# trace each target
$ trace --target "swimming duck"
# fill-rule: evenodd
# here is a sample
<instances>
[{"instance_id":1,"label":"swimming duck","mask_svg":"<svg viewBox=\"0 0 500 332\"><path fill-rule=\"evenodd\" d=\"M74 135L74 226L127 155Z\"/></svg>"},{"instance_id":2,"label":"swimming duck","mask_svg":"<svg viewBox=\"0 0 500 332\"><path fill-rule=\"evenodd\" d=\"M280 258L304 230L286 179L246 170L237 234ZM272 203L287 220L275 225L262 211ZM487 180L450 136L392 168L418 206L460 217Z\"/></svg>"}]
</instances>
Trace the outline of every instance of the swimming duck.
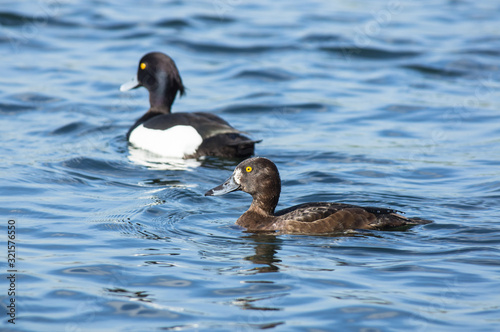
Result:
<instances>
[{"instance_id":1,"label":"swimming duck","mask_svg":"<svg viewBox=\"0 0 500 332\"><path fill-rule=\"evenodd\" d=\"M181 97L186 91L174 61L168 55L158 52L152 52L143 56L139 62L136 78L120 87L120 91L126 91L143 86L149 91L150 109L140 118L134 124L127 133L127 140L135 146L165 157L188 158L196 158L202 156L212 156L245 158L254 154L254 145L261 141L254 141L244 135L218 116L212 114L199 112L193 113L171 113L171 107L178 91Z\"/></svg>"},{"instance_id":2,"label":"swimming duck","mask_svg":"<svg viewBox=\"0 0 500 332\"><path fill-rule=\"evenodd\" d=\"M237 220L236 224L244 227L249 231L280 231L286 233L330 233L356 229L385 229L431 223L428 221L417 218L411 219L402 216L400 211L385 208L365 207L340 203L321 202L300 204L277 212L275 210L279 199L281 188L281 182L278 170L275 164L267 158L255 157L243 161L235 169L231 177L222 184L206 192L204 196L214 196L221 195L237 190L241 190L252 195L253 200L248 210Z\"/></svg>"}]
</instances>

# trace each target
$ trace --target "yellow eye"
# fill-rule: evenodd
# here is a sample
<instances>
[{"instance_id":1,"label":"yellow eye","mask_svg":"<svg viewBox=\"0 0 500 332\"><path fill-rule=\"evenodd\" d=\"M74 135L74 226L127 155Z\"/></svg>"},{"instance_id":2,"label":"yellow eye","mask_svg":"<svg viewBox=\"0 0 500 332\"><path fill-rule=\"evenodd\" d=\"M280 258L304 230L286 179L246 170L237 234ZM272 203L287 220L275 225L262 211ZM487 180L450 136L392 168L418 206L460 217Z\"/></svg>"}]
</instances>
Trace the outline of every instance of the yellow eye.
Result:
<instances>
[{"instance_id":1,"label":"yellow eye","mask_svg":"<svg viewBox=\"0 0 500 332\"><path fill-rule=\"evenodd\" d=\"M144 62L140 64L140 67L143 71L146 67L146 62L145 64Z\"/></svg>"},{"instance_id":2,"label":"yellow eye","mask_svg":"<svg viewBox=\"0 0 500 332\"><path fill-rule=\"evenodd\" d=\"M248 172L248 173L252 171L252 167L248 166L246 168L246 172Z\"/></svg>"}]
</instances>

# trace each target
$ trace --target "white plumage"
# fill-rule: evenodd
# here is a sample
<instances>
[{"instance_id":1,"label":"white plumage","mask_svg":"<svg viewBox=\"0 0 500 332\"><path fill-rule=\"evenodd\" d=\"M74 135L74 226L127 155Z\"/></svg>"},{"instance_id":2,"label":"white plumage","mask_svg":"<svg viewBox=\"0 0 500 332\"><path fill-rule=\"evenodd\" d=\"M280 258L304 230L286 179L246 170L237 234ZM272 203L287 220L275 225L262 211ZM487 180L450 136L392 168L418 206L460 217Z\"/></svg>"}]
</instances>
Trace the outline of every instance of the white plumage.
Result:
<instances>
[{"instance_id":1,"label":"white plumage","mask_svg":"<svg viewBox=\"0 0 500 332\"><path fill-rule=\"evenodd\" d=\"M194 154L204 139L199 134L192 126L180 125L172 127L166 130L152 129L144 127L142 123L130 133L129 142L135 146L165 157L182 158L187 155Z\"/></svg>"}]
</instances>

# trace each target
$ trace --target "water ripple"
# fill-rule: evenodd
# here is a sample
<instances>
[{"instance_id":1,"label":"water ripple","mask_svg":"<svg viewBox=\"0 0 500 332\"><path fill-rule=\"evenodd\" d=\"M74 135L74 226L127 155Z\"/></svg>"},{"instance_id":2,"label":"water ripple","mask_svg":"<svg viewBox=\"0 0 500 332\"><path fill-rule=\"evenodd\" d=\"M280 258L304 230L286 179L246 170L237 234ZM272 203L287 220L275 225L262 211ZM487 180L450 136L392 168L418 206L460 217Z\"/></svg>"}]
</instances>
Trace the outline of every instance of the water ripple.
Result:
<instances>
[{"instance_id":1,"label":"water ripple","mask_svg":"<svg viewBox=\"0 0 500 332\"><path fill-rule=\"evenodd\" d=\"M16 223L18 326L22 330L132 330L329 330L390 330L496 330L499 322L498 294L499 243L499 141L498 2L427 1L404 4L369 1L312 2L220 1L200 3L114 0L105 2L4 1L0 13L3 32L0 47L4 60L0 106L2 121L0 213ZM129 127L149 106L145 88L122 94L117 87L135 74L138 58L149 51L164 51L173 57L189 90L188 98L175 99L174 112L208 111L217 114L239 129L263 141L257 147L257 154L271 158L279 167L283 185L279 208L310 201L333 201L401 209L411 216L433 219L434 223L402 231L358 231L342 235L315 236L249 233L234 223L251 203L251 196L238 191L221 197L205 197L204 192L227 179L240 160L212 158L176 162L141 154L128 146L125 135ZM3 292L3 305L9 304L9 296Z\"/></svg>"},{"instance_id":2,"label":"water ripple","mask_svg":"<svg viewBox=\"0 0 500 332\"><path fill-rule=\"evenodd\" d=\"M382 60L391 59L410 58L418 56L421 54L420 52L404 50L399 51L395 50L384 49L378 48L367 48L365 47L361 48L349 46L342 47L340 46L324 46L319 48L320 50L340 55L344 57L357 57L371 59L377 59Z\"/></svg>"}]
</instances>

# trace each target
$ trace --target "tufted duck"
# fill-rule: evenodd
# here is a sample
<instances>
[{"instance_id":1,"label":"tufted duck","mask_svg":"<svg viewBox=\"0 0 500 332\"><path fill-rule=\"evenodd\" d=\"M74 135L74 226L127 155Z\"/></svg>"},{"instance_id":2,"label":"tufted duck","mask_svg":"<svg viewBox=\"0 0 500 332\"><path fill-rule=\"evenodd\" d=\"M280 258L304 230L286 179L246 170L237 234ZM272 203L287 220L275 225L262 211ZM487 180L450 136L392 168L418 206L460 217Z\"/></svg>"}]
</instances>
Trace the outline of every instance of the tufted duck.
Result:
<instances>
[{"instance_id":1,"label":"tufted duck","mask_svg":"<svg viewBox=\"0 0 500 332\"><path fill-rule=\"evenodd\" d=\"M159 52L152 52L143 56L139 63L136 79L121 86L120 91L126 91L143 86L149 91L150 109L140 118L134 124L127 133L127 139L132 145L152 152L161 156L183 158L196 158L202 156L234 157L245 158L253 155L255 143L261 142L250 139L231 126L227 122L215 115L201 112L191 113L171 113L171 107L178 91L181 96L186 92L177 68L173 60L168 56Z\"/></svg>"},{"instance_id":2,"label":"tufted duck","mask_svg":"<svg viewBox=\"0 0 500 332\"><path fill-rule=\"evenodd\" d=\"M252 195L253 200L249 209L237 220L236 224L244 227L249 231L281 231L287 233L324 233L341 232L354 229L385 229L422 224L426 224L432 222L418 218L410 219L399 214L396 210L372 207L362 207L348 204L324 202L301 204L276 212L275 207L277 206L281 189L281 183L279 173L275 164L267 158L255 157L241 162L235 169L231 177L222 184L206 192L204 196L211 196L222 195L237 190L241 190Z\"/></svg>"}]
</instances>

